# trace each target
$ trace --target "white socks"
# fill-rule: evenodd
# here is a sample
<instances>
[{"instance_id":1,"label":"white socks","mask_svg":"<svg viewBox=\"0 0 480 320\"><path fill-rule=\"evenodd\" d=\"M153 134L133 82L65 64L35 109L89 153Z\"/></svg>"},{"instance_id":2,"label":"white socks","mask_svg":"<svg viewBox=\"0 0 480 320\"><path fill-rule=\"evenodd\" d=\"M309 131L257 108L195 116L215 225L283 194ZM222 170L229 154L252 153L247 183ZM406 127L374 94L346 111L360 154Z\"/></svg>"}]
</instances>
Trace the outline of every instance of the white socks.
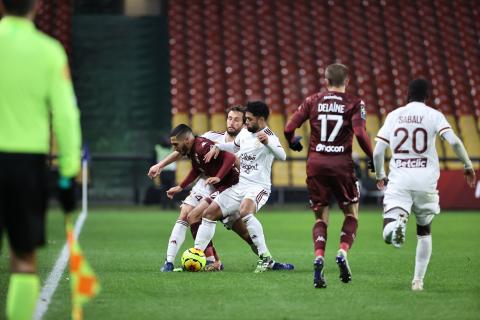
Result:
<instances>
[{"instance_id":1,"label":"white socks","mask_svg":"<svg viewBox=\"0 0 480 320\"><path fill-rule=\"evenodd\" d=\"M199 227L195 240L194 245L195 248L204 251L206 248L208 244L212 239L215 233L216 223L216 221L211 220L204 218L202 218L202 222L200 226Z\"/></svg>"},{"instance_id":2,"label":"white socks","mask_svg":"<svg viewBox=\"0 0 480 320\"><path fill-rule=\"evenodd\" d=\"M262 226L259 220L252 214L248 214L242 219L244 222L251 238L257 248L259 256L265 255L270 257L270 253L266 245L265 239Z\"/></svg>"},{"instance_id":3,"label":"white socks","mask_svg":"<svg viewBox=\"0 0 480 320\"><path fill-rule=\"evenodd\" d=\"M414 281L419 280L423 281L429 262L432 250L432 238L430 234L425 236L417 236L416 258L415 263Z\"/></svg>"},{"instance_id":4,"label":"white socks","mask_svg":"<svg viewBox=\"0 0 480 320\"><path fill-rule=\"evenodd\" d=\"M167 249L167 256L166 258L167 262L175 263L174 262L177 254L183 243L185 239L186 232L189 225L188 222L181 220L177 220L173 228L169 241Z\"/></svg>"}]
</instances>

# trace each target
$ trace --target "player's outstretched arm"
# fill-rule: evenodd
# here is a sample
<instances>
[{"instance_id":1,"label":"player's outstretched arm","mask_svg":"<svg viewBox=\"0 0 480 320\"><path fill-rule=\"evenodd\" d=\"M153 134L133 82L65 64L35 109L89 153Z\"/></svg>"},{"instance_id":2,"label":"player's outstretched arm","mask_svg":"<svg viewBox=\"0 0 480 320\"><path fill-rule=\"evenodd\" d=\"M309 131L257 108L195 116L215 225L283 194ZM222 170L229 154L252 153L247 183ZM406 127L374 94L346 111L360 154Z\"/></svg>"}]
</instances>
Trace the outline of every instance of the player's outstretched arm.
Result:
<instances>
[{"instance_id":1,"label":"player's outstretched arm","mask_svg":"<svg viewBox=\"0 0 480 320\"><path fill-rule=\"evenodd\" d=\"M459 159L461 160L464 165L464 174L468 185L473 188L475 185L476 178L472 163L462 142L455 134L452 130L448 130L440 136L447 141L450 145Z\"/></svg>"},{"instance_id":2,"label":"player's outstretched arm","mask_svg":"<svg viewBox=\"0 0 480 320\"><path fill-rule=\"evenodd\" d=\"M387 179L384 168L384 160L385 152L388 146L388 145L382 142L377 142L375 146L375 148L373 152L373 160L375 171L376 178L377 182L377 187L379 190L383 190L385 186L385 183Z\"/></svg>"},{"instance_id":3,"label":"player's outstretched arm","mask_svg":"<svg viewBox=\"0 0 480 320\"><path fill-rule=\"evenodd\" d=\"M180 153L176 151L173 152L158 163L150 167L149 172L148 170L147 176L152 179L159 175L163 169L164 168L168 165L181 159L181 157L182 157Z\"/></svg>"},{"instance_id":4,"label":"player's outstretched arm","mask_svg":"<svg viewBox=\"0 0 480 320\"><path fill-rule=\"evenodd\" d=\"M221 151L225 151L227 152L234 153L238 152L239 148L239 147L234 141L232 142L231 142L215 144L210 150L204 157L204 159L205 163L209 163L212 159L217 159Z\"/></svg>"}]
</instances>

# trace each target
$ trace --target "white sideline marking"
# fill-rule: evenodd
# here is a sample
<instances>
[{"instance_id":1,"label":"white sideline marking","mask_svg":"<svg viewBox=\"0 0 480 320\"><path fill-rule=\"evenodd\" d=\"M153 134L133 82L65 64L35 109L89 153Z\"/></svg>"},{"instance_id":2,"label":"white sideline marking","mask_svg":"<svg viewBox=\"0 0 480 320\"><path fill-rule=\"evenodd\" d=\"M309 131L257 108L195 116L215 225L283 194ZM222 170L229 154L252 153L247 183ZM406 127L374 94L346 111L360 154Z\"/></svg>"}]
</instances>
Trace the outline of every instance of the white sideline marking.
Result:
<instances>
[{"instance_id":1,"label":"white sideline marking","mask_svg":"<svg viewBox=\"0 0 480 320\"><path fill-rule=\"evenodd\" d=\"M33 319L37 320L41 320L45 314L58 285L61 277L65 269L69 259L69 250L68 243L65 243L59 255L53 268L43 286L38 299ZM87 216L87 212L83 211L79 216L75 224L74 230L75 238L78 238L82 228Z\"/></svg>"},{"instance_id":2,"label":"white sideline marking","mask_svg":"<svg viewBox=\"0 0 480 320\"><path fill-rule=\"evenodd\" d=\"M36 320L41 320L48 309L48 307L55 292L61 277L65 269L69 259L69 249L67 241L63 247L58 257L54 266L41 290L33 317ZM88 211L88 199L87 195L88 185L88 161L85 159L82 160L82 210L75 223L74 230L74 236L76 240L79 236L84 223L87 217Z\"/></svg>"},{"instance_id":3,"label":"white sideline marking","mask_svg":"<svg viewBox=\"0 0 480 320\"><path fill-rule=\"evenodd\" d=\"M37 300L37 306L33 315L33 319L37 320L41 320L47 311L51 300L52 300L53 295L57 289L58 284L67 265L70 252L68 247L68 243L65 243L60 254L57 259L53 268L44 284L41 292ZM77 222L76 220L75 225L74 234L76 239L79 236L86 218L87 218L87 212L83 210L78 217Z\"/></svg>"}]
</instances>

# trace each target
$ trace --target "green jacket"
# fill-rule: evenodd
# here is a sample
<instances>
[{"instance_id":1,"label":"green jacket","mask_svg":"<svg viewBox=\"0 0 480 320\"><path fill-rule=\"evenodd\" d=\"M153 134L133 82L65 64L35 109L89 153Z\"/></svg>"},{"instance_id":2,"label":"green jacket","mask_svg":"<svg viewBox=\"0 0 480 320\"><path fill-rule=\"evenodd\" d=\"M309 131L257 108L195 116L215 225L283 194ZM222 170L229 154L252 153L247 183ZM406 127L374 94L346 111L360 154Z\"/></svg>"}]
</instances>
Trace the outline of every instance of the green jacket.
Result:
<instances>
[{"instance_id":1,"label":"green jacket","mask_svg":"<svg viewBox=\"0 0 480 320\"><path fill-rule=\"evenodd\" d=\"M13 153L28 153L49 154L50 140L50 113L53 130L58 144L60 173L66 177L71 177L77 174L80 168L81 134L78 110L69 71L67 58L63 48L59 42L37 30L34 25L29 19L10 16L6 16L0 22L0 152Z\"/></svg>"}]
</instances>

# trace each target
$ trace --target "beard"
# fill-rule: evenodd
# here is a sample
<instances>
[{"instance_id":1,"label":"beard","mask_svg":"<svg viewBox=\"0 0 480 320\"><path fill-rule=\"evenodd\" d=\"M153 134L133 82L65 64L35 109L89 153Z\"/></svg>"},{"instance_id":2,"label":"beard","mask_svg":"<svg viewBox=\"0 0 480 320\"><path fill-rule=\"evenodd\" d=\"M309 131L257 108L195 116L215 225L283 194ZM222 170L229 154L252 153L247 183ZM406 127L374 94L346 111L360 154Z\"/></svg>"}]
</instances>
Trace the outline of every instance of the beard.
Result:
<instances>
[{"instance_id":1,"label":"beard","mask_svg":"<svg viewBox=\"0 0 480 320\"><path fill-rule=\"evenodd\" d=\"M182 156L186 156L188 154L188 150L187 146L183 146L180 151L180 153Z\"/></svg>"},{"instance_id":2,"label":"beard","mask_svg":"<svg viewBox=\"0 0 480 320\"><path fill-rule=\"evenodd\" d=\"M230 136L234 137L233 136L239 135L238 134L241 130L242 129L237 130L231 127L227 128L227 132Z\"/></svg>"},{"instance_id":3,"label":"beard","mask_svg":"<svg viewBox=\"0 0 480 320\"><path fill-rule=\"evenodd\" d=\"M259 128L258 125L252 125L251 127L247 126L247 130L252 133L256 133L257 132Z\"/></svg>"}]
</instances>

